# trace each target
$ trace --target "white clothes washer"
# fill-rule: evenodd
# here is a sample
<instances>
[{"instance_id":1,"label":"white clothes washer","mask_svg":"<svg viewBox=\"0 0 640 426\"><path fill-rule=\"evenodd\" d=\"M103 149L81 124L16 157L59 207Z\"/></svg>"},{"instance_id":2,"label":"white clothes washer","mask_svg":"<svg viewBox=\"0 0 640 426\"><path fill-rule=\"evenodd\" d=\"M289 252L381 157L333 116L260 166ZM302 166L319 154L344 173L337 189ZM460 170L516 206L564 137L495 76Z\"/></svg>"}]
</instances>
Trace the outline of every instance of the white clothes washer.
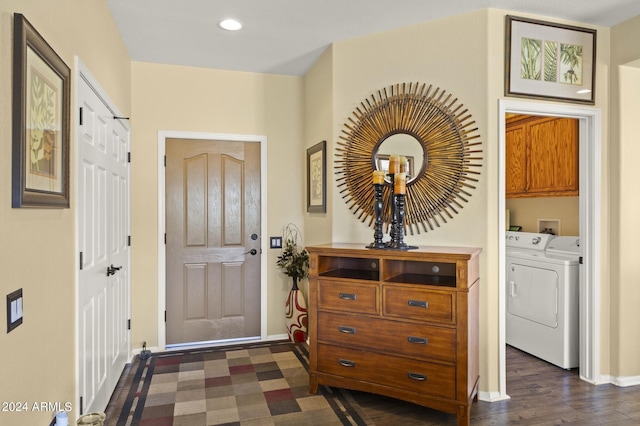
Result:
<instances>
[{"instance_id":1,"label":"white clothes washer","mask_svg":"<svg viewBox=\"0 0 640 426\"><path fill-rule=\"evenodd\" d=\"M579 290L579 262L580 250L578 237L558 237L546 234L507 231L506 240L506 343L562 368L567 369L579 367L579 330L578 326Z\"/></svg>"}]
</instances>

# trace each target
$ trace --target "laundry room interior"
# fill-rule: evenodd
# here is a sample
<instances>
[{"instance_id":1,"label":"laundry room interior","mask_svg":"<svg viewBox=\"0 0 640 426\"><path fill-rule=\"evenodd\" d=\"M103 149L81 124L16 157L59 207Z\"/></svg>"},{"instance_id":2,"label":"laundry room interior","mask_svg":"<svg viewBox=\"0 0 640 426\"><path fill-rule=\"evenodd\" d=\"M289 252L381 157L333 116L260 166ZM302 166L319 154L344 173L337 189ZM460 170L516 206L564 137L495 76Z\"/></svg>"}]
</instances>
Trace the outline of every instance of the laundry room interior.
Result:
<instances>
[{"instance_id":1,"label":"laundry room interior","mask_svg":"<svg viewBox=\"0 0 640 426\"><path fill-rule=\"evenodd\" d=\"M506 230L569 236L579 236L579 140L578 120L571 118L536 116L520 114L506 114L506 183L505 187L506 207Z\"/></svg>"},{"instance_id":2,"label":"laundry room interior","mask_svg":"<svg viewBox=\"0 0 640 426\"><path fill-rule=\"evenodd\" d=\"M580 368L580 337L579 322L580 290L579 265L580 261L579 120L574 118L512 114L507 114L505 134L506 283L506 344L564 369Z\"/></svg>"}]
</instances>

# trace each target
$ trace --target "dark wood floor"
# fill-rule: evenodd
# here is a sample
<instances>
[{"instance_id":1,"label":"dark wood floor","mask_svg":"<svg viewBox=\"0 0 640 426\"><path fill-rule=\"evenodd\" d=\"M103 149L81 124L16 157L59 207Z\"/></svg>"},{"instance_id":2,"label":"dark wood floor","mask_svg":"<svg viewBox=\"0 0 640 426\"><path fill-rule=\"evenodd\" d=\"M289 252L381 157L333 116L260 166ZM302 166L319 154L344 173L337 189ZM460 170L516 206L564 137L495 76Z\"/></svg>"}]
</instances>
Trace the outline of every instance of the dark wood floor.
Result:
<instances>
[{"instance_id":1,"label":"dark wood floor","mask_svg":"<svg viewBox=\"0 0 640 426\"><path fill-rule=\"evenodd\" d=\"M511 347L507 347L507 393L512 399L492 403L480 401L474 404L471 414L471 425L558 425L562 424L634 426L640 424L640 386L628 387L618 387L614 385L600 385L596 386L580 380L577 369L566 371ZM456 425L456 416L388 398L359 392L351 392L353 397L359 404L368 418L378 426L431 425Z\"/></svg>"}]
</instances>

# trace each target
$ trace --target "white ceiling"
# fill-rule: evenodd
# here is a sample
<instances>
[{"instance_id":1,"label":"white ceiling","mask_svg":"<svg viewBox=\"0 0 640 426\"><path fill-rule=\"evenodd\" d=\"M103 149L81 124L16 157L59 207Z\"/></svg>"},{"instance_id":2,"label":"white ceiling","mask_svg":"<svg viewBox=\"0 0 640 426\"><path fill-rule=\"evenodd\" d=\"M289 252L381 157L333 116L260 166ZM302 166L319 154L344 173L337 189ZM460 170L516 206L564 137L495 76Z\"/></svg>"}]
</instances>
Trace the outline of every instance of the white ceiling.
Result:
<instances>
[{"instance_id":1,"label":"white ceiling","mask_svg":"<svg viewBox=\"0 0 640 426\"><path fill-rule=\"evenodd\" d=\"M106 0L132 60L136 61L287 75L304 75L325 49L334 42L485 8L505 9L518 13L529 13L582 23L610 27L640 14L640 1L636 0ZM245 27L237 32L224 31L217 26L218 21L229 17L237 18Z\"/></svg>"}]
</instances>

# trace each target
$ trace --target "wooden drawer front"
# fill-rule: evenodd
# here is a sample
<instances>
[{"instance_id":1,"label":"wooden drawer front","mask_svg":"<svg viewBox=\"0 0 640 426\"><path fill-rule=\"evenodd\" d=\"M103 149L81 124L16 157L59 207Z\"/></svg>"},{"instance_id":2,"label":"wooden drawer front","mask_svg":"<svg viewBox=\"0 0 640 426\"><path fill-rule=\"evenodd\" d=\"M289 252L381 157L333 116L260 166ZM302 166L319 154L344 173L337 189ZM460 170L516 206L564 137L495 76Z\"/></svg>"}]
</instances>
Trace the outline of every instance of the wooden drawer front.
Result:
<instances>
[{"instance_id":1,"label":"wooden drawer front","mask_svg":"<svg viewBox=\"0 0 640 426\"><path fill-rule=\"evenodd\" d=\"M455 398L455 367L424 362L340 347L336 346L318 344L318 371L325 373L378 384L434 396L452 399Z\"/></svg>"},{"instance_id":2,"label":"wooden drawer front","mask_svg":"<svg viewBox=\"0 0 640 426\"><path fill-rule=\"evenodd\" d=\"M430 321L451 324L455 324L455 304L453 292L441 292L396 286L388 286L383 286L383 311L384 315L402 318L409 318L424 321Z\"/></svg>"},{"instance_id":3,"label":"wooden drawer front","mask_svg":"<svg viewBox=\"0 0 640 426\"><path fill-rule=\"evenodd\" d=\"M376 284L369 285L365 284L346 283L318 280L318 308L370 314L379 314L378 303L377 304L379 286Z\"/></svg>"},{"instance_id":4,"label":"wooden drawer front","mask_svg":"<svg viewBox=\"0 0 640 426\"><path fill-rule=\"evenodd\" d=\"M455 330L446 328L415 324L410 324L387 320L323 312L318 312L318 340L343 345L365 349L372 349L393 354L402 354L413 357L451 362L455 362Z\"/></svg>"}]
</instances>

